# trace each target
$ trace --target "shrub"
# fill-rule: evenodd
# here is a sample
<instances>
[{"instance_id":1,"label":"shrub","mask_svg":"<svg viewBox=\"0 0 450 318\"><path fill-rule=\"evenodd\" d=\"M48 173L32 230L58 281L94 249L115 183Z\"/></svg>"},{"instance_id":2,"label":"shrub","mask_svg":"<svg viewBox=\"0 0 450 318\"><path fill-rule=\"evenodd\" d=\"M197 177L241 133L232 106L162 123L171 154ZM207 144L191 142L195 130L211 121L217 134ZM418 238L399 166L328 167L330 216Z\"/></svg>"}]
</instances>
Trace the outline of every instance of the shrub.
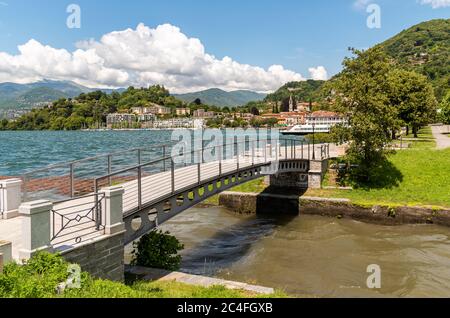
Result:
<instances>
[{"instance_id":1,"label":"shrub","mask_svg":"<svg viewBox=\"0 0 450 318\"><path fill-rule=\"evenodd\" d=\"M22 265L12 263L5 266L3 273L0 277L0 297L29 298L37 298L54 296L56 292L56 288L58 284L67 280L68 276L68 263L61 258L60 256L44 252L38 254Z\"/></svg>"},{"instance_id":2,"label":"shrub","mask_svg":"<svg viewBox=\"0 0 450 318\"><path fill-rule=\"evenodd\" d=\"M164 232L155 230L145 235L134 245L132 265L151 267L168 270L178 270L181 262L181 256L177 253L184 249L184 245L179 242L174 236L171 236L169 232Z\"/></svg>"}]
</instances>

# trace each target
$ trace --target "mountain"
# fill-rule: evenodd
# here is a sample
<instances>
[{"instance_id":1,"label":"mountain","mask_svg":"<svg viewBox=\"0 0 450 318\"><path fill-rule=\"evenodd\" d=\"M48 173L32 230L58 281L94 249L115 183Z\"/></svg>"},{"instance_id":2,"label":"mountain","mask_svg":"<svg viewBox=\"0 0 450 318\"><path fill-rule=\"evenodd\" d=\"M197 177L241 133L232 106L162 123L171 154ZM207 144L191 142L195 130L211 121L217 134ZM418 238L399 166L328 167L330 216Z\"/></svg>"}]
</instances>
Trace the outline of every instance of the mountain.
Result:
<instances>
[{"instance_id":1,"label":"mountain","mask_svg":"<svg viewBox=\"0 0 450 318\"><path fill-rule=\"evenodd\" d=\"M87 93L98 90L104 91L106 93L110 93L115 90L109 89L96 89L90 88L68 81L60 81L44 80L34 83L27 84L5 83L0 83L0 109L9 109L32 108L42 103L55 101L61 98L73 98L83 93ZM122 89L117 90L122 92Z\"/></svg>"},{"instance_id":2,"label":"mountain","mask_svg":"<svg viewBox=\"0 0 450 318\"><path fill-rule=\"evenodd\" d=\"M403 31L397 35L376 46L381 48L401 66L407 69L416 71L428 77L435 89L436 97L440 100L450 88L450 19L438 19L421 23Z\"/></svg>"},{"instance_id":3,"label":"mountain","mask_svg":"<svg viewBox=\"0 0 450 318\"><path fill-rule=\"evenodd\" d=\"M266 94L263 94L251 91L244 90L240 90L228 92L215 88L210 89L198 92L183 94L174 94L173 96L177 98L186 102L190 103L199 98L204 104L213 105L220 107L232 107L245 105L249 102L254 101L260 101L265 98Z\"/></svg>"},{"instance_id":4,"label":"mountain","mask_svg":"<svg viewBox=\"0 0 450 318\"><path fill-rule=\"evenodd\" d=\"M297 102L302 102L317 101L319 98L320 90L325 82L326 81L310 80L305 81L295 82L290 82L286 84L273 93L268 95L265 99L265 101L270 102L284 102L289 100L291 95Z\"/></svg>"}]
</instances>

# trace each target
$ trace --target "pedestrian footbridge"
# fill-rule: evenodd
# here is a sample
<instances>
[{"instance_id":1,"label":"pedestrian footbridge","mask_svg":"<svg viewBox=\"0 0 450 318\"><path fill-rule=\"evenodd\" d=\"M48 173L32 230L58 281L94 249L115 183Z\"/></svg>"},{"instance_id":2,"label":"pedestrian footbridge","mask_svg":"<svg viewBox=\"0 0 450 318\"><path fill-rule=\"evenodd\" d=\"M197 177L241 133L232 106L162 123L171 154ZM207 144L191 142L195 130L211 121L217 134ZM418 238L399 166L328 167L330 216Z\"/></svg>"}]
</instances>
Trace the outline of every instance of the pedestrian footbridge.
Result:
<instances>
[{"instance_id":1,"label":"pedestrian footbridge","mask_svg":"<svg viewBox=\"0 0 450 318\"><path fill-rule=\"evenodd\" d=\"M304 187L308 187L308 176L312 162L323 161L330 157L330 145L326 144L313 145L303 141L285 139L274 142L266 141L248 141L240 143L235 142L192 150L184 150L173 154L169 145L147 149L138 149L61 164L30 172L22 176L21 211L21 217L33 209L48 209L49 215L39 221L47 220L50 233L50 245L54 247L72 247L102 235L111 234L112 227L124 231L124 245L132 242L173 217L213 196L236 186L267 175L290 173L298 173ZM18 229L17 219L0 220L0 232L9 232L8 228ZM19 237L24 234L9 234L8 239L16 242L16 251L22 247ZM33 251L33 245L26 248Z\"/></svg>"}]
</instances>

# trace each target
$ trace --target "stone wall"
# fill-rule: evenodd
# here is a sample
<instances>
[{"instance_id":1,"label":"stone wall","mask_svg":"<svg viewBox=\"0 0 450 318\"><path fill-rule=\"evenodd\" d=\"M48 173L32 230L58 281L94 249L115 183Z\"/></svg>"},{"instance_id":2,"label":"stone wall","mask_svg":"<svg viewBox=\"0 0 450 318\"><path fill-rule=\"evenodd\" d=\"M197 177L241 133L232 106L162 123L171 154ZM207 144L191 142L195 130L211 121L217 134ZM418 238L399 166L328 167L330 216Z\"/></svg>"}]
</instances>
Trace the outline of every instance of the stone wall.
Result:
<instances>
[{"instance_id":1,"label":"stone wall","mask_svg":"<svg viewBox=\"0 0 450 318\"><path fill-rule=\"evenodd\" d=\"M435 209L419 207L395 207L379 206L365 207L352 204L350 200L346 199L335 199L304 197L299 198L298 196L272 194L266 193L262 194L252 193L224 192L219 197L219 204L237 213L254 214L263 213L281 214L287 211L292 215L295 203L297 201L297 214L304 215L316 215L328 217L345 218L382 225L423 224L433 224L445 226L450 226L450 210L442 209L439 210Z\"/></svg>"},{"instance_id":2,"label":"stone wall","mask_svg":"<svg viewBox=\"0 0 450 318\"><path fill-rule=\"evenodd\" d=\"M326 158L325 160L309 160L309 168L307 172L286 172L274 174L269 176L269 182L270 186L282 188L287 188L308 189L306 188L320 189L322 185L323 178L327 171L329 162Z\"/></svg>"},{"instance_id":3,"label":"stone wall","mask_svg":"<svg viewBox=\"0 0 450 318\"><path fill-rule=\"evenodd\" d=\"M273 214L275 213L285 215L299 215L299 201L298 196L292 195L260 194L254 194L234 192L225 192L219 195L219 204L228 208L240 214L246 215L255 214Z\"/></svg>"},{"instance_id":4,"label":"stone wall","mask_svg":"<svg viewBox=\"0 0 450 318\"><path fill-rule=\"evenodd\" d=\"M61 254L68 262L79 264L83 271L89 272L92 275L97 278L106 279L116 281L124 281L124 232L120 232L120 233L99 238L92 242L88 242L70 250L62 251Z\"/></svg>"}]
</instances>

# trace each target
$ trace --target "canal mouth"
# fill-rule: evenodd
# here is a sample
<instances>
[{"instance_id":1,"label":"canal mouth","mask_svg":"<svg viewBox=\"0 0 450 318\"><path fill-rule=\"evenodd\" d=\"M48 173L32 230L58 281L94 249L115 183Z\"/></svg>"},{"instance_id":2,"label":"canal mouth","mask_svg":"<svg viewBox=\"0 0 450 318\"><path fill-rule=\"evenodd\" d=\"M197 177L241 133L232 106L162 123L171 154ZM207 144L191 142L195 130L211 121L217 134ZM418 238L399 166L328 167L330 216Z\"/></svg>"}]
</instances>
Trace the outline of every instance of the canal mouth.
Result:
<instances>
[{"instance_id":1,"label":"canal mouth","mask_svg":"<svg viewBox=\"0 0 450 318\"><path fill-rule=\"evenodd\" d=\"M450 293L450 270L447 265L450 254L450 229L433 225L425 226L418 225L384 226L317 216L279 217L267 216L239 216L221 207L192 208L160 227L177 237L185 246L182 256L181 271L193 274L222 278L270 287L286 291L289 295L317 297L447 297ZM367 271L370 265L379 265L381 272L381 289L370 289L366 283L371 273Z\"/></svg>"}]
</instances>

